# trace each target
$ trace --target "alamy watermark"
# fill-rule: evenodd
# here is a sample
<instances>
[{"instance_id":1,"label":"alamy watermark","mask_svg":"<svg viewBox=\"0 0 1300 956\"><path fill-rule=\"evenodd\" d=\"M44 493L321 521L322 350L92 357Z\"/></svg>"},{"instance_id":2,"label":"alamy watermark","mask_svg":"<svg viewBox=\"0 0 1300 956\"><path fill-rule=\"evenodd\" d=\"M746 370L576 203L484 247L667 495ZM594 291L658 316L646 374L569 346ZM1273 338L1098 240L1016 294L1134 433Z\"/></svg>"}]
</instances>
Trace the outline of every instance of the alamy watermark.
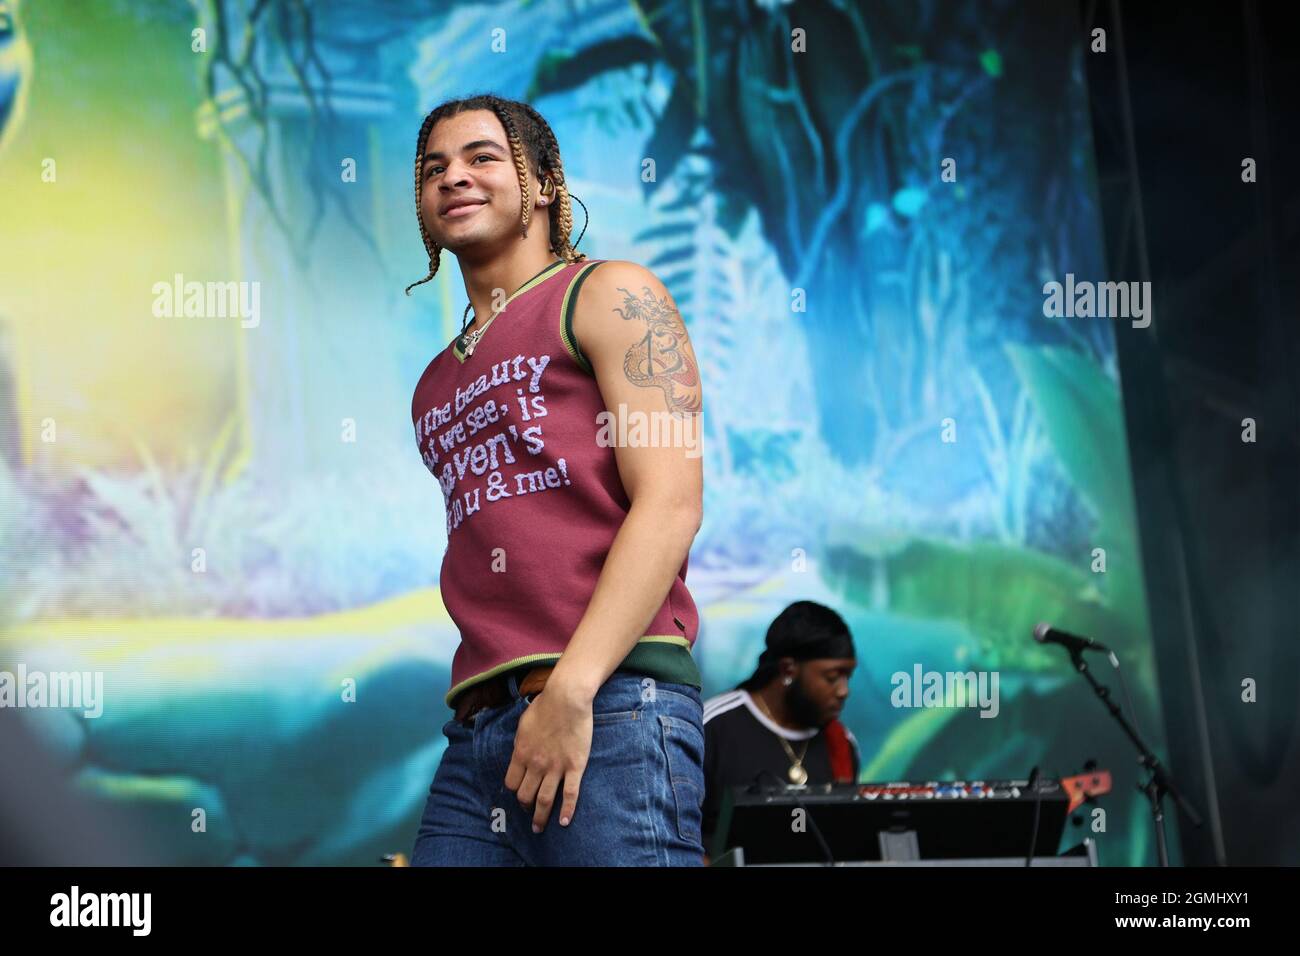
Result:
<instances>
[{"instance_id":1,"label":"alamy watermark","mask_svg":"<svg viewBox=\"0 0 1300 956\"><path fill-rule=\"evenodd\" d=\"M616 412L602 411L596 415L596 423L599 427L596 436L597 445L601 447L661 447L684 448L689 459L699 457L703 454L702 418L700 414L680 414L658 410L653 411L629 410L625 403L619 403Z\"/></svg>"},{"instance_id":2,"label":"alamy watermark","mask_svg":"<svg viewBox=\"0 0 1300 956\"><path fill-rule=\"evenodd\" d=\"M151 287L154 297L152 313L155 317L239 318L242 328L256 328L260 323L260 283L256 281L185 281L184 276L177 272L171 282L157 282Z\"/></svg>"},{"instance_id":3,"label":"alamy watermark","mask_svg":"<svg viewBox=\"0 0 1300 956\"><path fill-rule=\"evenodd\" d=\"M897 671L891 677L891 683L894 687L890 698L892 706L899 708L916 708L979 707L981 718L995 718L1000 711L999 686L999 673L995 671L944 672L923 670L922 664L913 665L913 672Z\"/></svg>"},{"instance_id":4,"label":"alamy watermark","mask_svg":"<svg viewBox=\"0 0 1300 956\"><path fill-rule=\"evenodd\" d=\"M151 931L151 910L152 894L148 892L94 893L80 891L79 885L72 885L68 893L56 893L51 898L50 925L54 927L118 927L131 928L133 936L148 936Z\"/></svg>"},{"instance_id":5,"label":"alamy watermark","mask_svg":"<svg viewBox=\"0 0 1300 956\"><path fill-rule=\"evenodd\" d=\"M0 707L33 708L61 708L82 709L84 717L92 719L100 717L103 712L103 672L96 672L28 670L25 664L19 663L15 672L0 670Z\"/></svg>"},{"instance_id":6,"label":"alamy watermark","mask_svg":"<svg viewBox=\"0 0 1300 956\"><path fill-rule=\"evenodd\" d=\"M1043 315L1050 318L1073 317L1132 318L1132 328L1145 328L1150 325L1151 282L1095 282L1086 280L1076 281L1073 273L1067 273L1064 283L1049 281L1043 285L1044 300Z\"/></svg>"}]
</instances>

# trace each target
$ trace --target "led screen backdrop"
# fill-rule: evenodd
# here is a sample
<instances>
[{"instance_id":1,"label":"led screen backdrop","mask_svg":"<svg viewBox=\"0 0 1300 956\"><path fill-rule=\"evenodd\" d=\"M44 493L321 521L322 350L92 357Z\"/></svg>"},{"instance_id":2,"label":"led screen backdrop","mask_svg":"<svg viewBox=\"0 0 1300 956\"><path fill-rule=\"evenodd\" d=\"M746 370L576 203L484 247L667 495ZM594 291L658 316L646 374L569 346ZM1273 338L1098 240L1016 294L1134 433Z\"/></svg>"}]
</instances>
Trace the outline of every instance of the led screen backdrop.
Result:
<instances>
[{"instance_id":1,"label":"led screen backdrop","mask_svg":"<svg viewBox=\"0 0 1300 956\"><path fill-rule=\"evenodd\" d=\"M1079 773L1089 759L1115 772L1115 790L1068 828L1063 846L1091 836L1109 865L1155 859L1129 746L1057 650L1029 639L1039 619L1104 640L1119 652L1138 726L1163 748L1114 351L1114 318L1048 315L1046 285L1104 280L1079 27L1068 7L1047 4L582 2L308 4L286 1L0 3L0 292L6 673L79 672L103 681L94 706L30 706L20 712L86 794L124 809L168 861L212 864L373 863L382 852L408 851L438 755L455 631L438 598L437 573L446 538L442 494L417 453L408 415L415 379L459 326L465 294L453 257L408 299L401 290L427 270L413 212L414 139L424 113L441 100L484 90L530 101L552 122L562 149L585 253L647 264L667 283L686 319L704 370L706 500L687 578L703 615L696 651L710 696L750 673L769 622L790 601L807 598L833 605L852 625L860 660L845 718L863 748L865 781ZM982 707L905 692L902 675L979 673L998 694Z\"/></svg>"}]
</instances>

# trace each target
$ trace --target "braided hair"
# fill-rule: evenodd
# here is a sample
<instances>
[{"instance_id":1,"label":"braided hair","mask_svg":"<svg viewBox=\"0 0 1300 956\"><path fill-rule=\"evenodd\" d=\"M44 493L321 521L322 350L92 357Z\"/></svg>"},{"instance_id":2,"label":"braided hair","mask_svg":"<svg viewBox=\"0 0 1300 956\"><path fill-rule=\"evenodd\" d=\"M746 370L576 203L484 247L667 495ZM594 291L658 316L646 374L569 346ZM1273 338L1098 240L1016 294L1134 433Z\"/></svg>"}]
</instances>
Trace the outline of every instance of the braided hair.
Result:
<instances>
[{"instance_id":1,"label":"braided hair","mask_svg":"<svg viewBox=\"0 0 1300 956\"><path fill-rule=\"evenodd\" d=\"M573 226L572 210L557 139L546 120L529 105L490 94L481 94L443 103L431 111L423 121L417 141L415 163L415 205L421 237L429 257L429 270L426 276L406 288L407 296L415 286L433 280L439 268L441 249L429 236L422 218L422 152L430 130L440 120L469 110L490 110L496 115L505 130L521 187L520 233L526 237L533 206L528 169L529 162L535 168L539 179L545 175L553 184L555 203L550 218L549 250L571 265L587 257L568 242Z\"/></svg>"}]
</instances>

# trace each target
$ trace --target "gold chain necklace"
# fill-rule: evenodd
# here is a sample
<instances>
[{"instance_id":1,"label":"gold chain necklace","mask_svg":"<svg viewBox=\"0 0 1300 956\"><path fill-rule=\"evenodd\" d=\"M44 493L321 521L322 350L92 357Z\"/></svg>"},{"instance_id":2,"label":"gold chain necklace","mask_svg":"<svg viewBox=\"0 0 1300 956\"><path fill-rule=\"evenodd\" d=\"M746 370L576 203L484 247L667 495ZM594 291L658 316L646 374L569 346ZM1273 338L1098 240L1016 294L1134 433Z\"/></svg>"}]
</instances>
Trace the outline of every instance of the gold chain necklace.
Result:
<instances>
[{"instance_id":1,"label":"gold chain necklace","mask_svg":"<svg viewBox=\"0 0 1300 956\"><path fill-rule=\"evenodd\" d=\"M803 765L803 760L807 753L812 737L805 740L802 752L796 757L793 749L783 735L774 732L792 763L787 775L792 785L801 786L807 783L808 774ZM760 695L751 695L756 701L775 726L777 723Z\"/></svg>"},{"instance_id":2,"label":"gold chain necklace","mask_svg":"<svg viewBox=\"0 0 1300 956\"><path fill-rule=\"evenodd\" d=\"M474 349L494 319L504 311L509 302L517 296L530 283L564 260L558 259L549 264L542 272L535 276L514 292L499 309L493 311L487 320L476 330L466 335L464 330L468 325L468 318L472 302L467 304L462 320L462 332L460 337L463 353L467 357L473 354Z\"/></svg>"}]
</instances>

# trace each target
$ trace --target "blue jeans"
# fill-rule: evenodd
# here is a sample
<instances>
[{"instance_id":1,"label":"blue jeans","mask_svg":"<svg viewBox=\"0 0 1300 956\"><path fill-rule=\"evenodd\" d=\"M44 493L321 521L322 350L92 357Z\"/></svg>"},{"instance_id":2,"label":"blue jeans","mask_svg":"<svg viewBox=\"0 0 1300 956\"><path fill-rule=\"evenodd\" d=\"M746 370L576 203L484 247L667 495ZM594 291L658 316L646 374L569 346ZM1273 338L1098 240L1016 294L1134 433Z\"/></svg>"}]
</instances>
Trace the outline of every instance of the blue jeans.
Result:
<instances>
[{"instance_id":1,"label":"blue jeans","mask_svg":"<svg viewBox=\"0 0 1300 956\"><path fill-rule=\"evenodd\" d=\"M532 832L532 815L504 785L520 717L536 695L519 696L517 676L509 677L510 701L478 712L469 727L451 719L441 730L449 742L433 779L411 858L412 866L702 866L701 807L704 793L702 704L699 690L686 684L659 682L639 674L616 671L594 697L592 744L573 817L567 827L558 824L563 788L558 789L549 821L540 835Z\"/></svg>"}]
</instances>

